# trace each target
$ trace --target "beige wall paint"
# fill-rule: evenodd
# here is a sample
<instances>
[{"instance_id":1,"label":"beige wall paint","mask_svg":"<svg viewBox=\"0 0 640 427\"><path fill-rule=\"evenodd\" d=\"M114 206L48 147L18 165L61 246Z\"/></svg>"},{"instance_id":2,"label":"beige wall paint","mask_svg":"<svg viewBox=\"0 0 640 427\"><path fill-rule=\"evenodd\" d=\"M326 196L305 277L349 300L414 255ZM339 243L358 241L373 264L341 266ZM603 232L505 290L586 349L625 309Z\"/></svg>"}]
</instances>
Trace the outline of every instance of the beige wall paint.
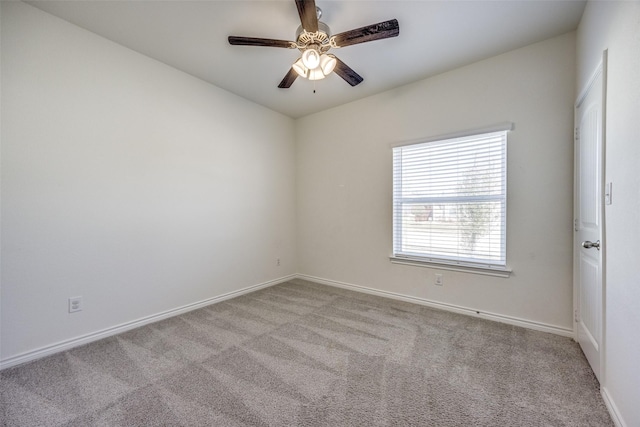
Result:
<instances>
[{"instance_id":1,"label":"beige wall paint","mask_svg":"<svg viewBox=\"0 0 640 427\"><path fill-rule=\"evenodd\" d=\"M1 331L3 360L27 352L295 273L294 125L293 120L231 94L20 2L2 2L2 288ZM85 301L82 313L67 314L67 298L81 295Z\"/></svg>"},{"instance_id":2,"label":"beige wall paint","mask_svg":"<svg viewBox=\"0 0 640 427\"><path fill-rule=\"evenodd\" d=\"M613 183L613 203L605 208L606 285L605 350L605 361L601 389L621 424L628 426L640 426L640 335L638 328L640 320L640 247L637 242L640 237L640 175L638 171L640 154L640 2L601 2L588 2L577 35L578 91L583 90L602 57L603 50L608 50L608 67L606 113L605 181Z\"/></svg>"},{"instance_id":3,"label":"beige wall paint","mask_svg":"<svg viewBox=\"0 0 640 427\"><path fill-rule=\"evenodd\" d=\"M572 192L573 152L572 131L575 78L575 33L570 33L346 105L300 119L296 122L299 272L314 277L387 291L553 326L568 331L572 328ZM507 262L514 272L509 279L391 264L388 258L392 249L392 207L391 144L399 142L489 126L506 121L515 122L515 130L508 135L508 219ZM444 274L444 287L433 286L435 272Z\"/></svg>"}]
</instances>

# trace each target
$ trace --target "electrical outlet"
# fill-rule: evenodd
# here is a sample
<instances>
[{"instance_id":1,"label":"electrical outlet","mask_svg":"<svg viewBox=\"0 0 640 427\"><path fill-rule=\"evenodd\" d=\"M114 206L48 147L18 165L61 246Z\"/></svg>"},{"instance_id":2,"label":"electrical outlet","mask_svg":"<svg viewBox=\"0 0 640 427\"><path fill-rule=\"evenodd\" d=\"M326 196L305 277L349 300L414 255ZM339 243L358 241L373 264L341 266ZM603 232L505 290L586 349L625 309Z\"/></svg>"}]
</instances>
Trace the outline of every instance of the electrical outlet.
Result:
<instances>
[{"instance_id":1,"label":"electrical outlet","mask_svg":"<svg viewBox=\"0 0 640 427\"><path fill-rule=\"evenodd\" d=\"M83 297L80 296L76 297L70 297L68 301L68 307L69 313L72 313L82 311L83 306L82 305L82 298Z\"/></svg>"},{"instance_id":2,"label":"electrical outlet","mask_svg":"<svg viewBox=\"0 0 640 427\"><path fill-rule=\"evenodd\" d=\"M439 286L443 286L443 275L441 274L435 274L435 285Z\"/></svg>"}]
</instances>

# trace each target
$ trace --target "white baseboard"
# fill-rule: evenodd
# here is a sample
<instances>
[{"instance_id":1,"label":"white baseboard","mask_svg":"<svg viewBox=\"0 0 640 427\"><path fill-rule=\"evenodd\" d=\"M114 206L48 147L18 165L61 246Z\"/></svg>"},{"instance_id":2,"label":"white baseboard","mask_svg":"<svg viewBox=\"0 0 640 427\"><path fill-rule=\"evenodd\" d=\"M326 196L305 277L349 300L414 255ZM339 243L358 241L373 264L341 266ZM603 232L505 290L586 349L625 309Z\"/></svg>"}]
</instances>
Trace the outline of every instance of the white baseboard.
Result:
<instances>
[{"instance_id":1,"label":"white baseboard","mask_svg":"<svg viewBox=\"0 0 640 427\"><path fill-rule=\"evenodd\" d=\"M0 370L15 366L66 350L111 336L164 319L175 316L226 300L261 289L279 284L298 277L294 273L292 275L287 276L244 288L242 289L186 305L115 326L60 342L16 355L0 361Z\"/></svg>"},{"instance_id":2,"label":"white baseboard","mask_svg":"<svg viewBox=\"0 0 640 427\"><path fill-rule=\"evenodd\" d=\"M15 366L117 334L167 318L175 316L235 297L297 278L332 286L418 304L458 313L487 319L541 331L569 337L575 336L573 330L519 318L486 312L480 312L474 309L381 290L366 287L307 275L294 274L255 285L215 297L172 309L136 320L43 347L0 360L0 370Z\"/></svg>"},{"instance_id":3,"label":"white baseboard","mask_svg":"<svg viewBox=\"0 0 640 427\"><path fill-rule=\"evenodd\" d=\"M351 284L302 274L298 274L297 278L336 287L398 300L404 301L466 315L482 318L522 327L539 331L547 332L571 338L575 336L572 329L505 315L481 311L474 309L453 304L444 303L417 297Z\"/></svg>"},{"instance_id":4,"label":"white baseboard","mask_svg":"<svg viewBox=\"0 0 640 427\"><path fill-rule=\"evenodd\" d=\"M605 404L607 408L616 427L627 427L627 425L624 421L617 407L611 397L606 387L601 386L601 394Z\"/></svg>"}]
</instances>

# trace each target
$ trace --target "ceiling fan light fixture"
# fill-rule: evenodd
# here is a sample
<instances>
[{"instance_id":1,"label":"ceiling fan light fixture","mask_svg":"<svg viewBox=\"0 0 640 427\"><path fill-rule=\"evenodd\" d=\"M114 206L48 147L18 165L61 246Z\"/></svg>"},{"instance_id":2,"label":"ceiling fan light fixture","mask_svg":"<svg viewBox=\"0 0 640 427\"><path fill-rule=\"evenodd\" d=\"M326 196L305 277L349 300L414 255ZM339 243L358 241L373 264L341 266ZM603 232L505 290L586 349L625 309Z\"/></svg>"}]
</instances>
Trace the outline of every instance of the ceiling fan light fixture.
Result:
<instances>
[{"instance_id":1,"label":"ceiling fan light fixture","mask_svg":"<svg viewBox=\"0 0 640 427\"><path fill-rule=\"evenodd\" d=\"M320 55L319 64L315 68L311 69L305 66L303 57L299 58L292 66L293 70L301 77L311 80L319 80L323 79L333 71L337 63L335 56L331 55L323 54Z\"/></svg>"},{"instance_id":2,"label":"ceiling fan light fixture","mask_svg":"<svg viewBox=\"0 0 640 427\"><path fill-rule=\"evenodd\" d=\"M275 47L299 50L302 56L294 63L278 86L284 89L289 88L298 76L311 80L319 80L334 72L351 86L355 86L363 82L363 78L346 64L333 55L325 53L330 49L349 46L399 36L399 26L397 18L332 35L329 26L321 21L322 11L315 4L315 0L295 0L296 5L301 25L297 27L295 41L241 36L228 36L228 41L230 45Z\"/></svg>"},{"instance_id":3,"label":"ceiling fan light fixture","mask_svg":"<svg viewBox=\"0 0 640 427\"><path fill-rule=\"evenodd\" d=\"M317 49L313 47L309 47L303 52L302 57L302 62L307 69L312 70L316 69L320 64L321 56Z\"/></svg>"}]
</instances>

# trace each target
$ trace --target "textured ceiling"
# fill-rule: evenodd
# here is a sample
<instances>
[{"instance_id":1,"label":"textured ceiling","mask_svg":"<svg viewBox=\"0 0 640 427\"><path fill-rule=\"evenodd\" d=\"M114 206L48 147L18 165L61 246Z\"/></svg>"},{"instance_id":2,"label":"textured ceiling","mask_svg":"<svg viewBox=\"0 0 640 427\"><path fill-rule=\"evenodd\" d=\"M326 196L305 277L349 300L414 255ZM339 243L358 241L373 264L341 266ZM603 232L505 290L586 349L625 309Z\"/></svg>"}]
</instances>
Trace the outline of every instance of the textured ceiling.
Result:
<instances>
[{"instance_id":1,"label":"textured ceiling","mask_svg":"<svg viewBox=\"0 0 640 427\"><path fill-rule=\"evenodd\" d=\"M297 50L261 47L229 46L227 36L234 35L294 40L296 29L300 23L294 0L266 1L155 1L149 0L127 1L98 1L94 0L56 1L28 1L32 5L104 37L283 114L296 118L349 102L539 41L574 30L578 24L585 6L585 1L498 0L452 1L331 1L315 0L323 12L321 20L329 25L333 34L394 18L399 20L400 32L398 37L330 50L364 78L364 82L354 88L334 74L316 83L298 77L290 89L276 88L299 55Z\"/></svg>"}]
</instances>

